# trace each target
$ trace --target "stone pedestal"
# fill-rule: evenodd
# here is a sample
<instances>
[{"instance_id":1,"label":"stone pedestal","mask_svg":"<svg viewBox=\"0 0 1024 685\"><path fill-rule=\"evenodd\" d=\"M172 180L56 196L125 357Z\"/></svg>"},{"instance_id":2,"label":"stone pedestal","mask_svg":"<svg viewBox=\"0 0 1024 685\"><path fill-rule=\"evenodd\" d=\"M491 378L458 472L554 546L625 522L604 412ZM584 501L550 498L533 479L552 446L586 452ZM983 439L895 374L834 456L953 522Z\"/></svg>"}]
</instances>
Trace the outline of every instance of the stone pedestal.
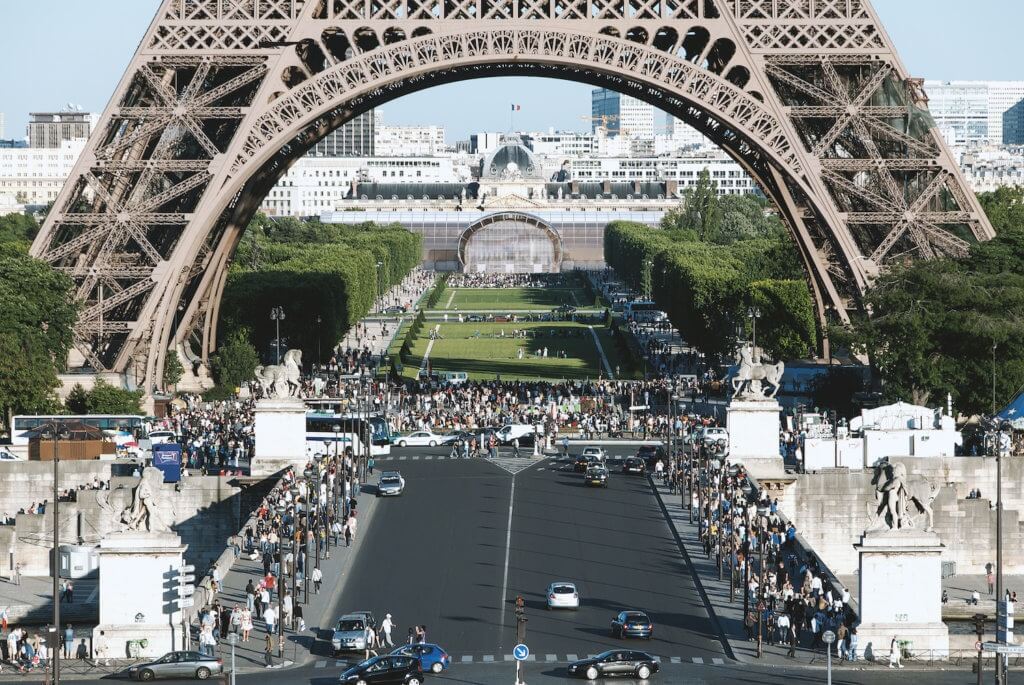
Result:
<instances>
[{"instance_id":1,"label":"stone pedestal","mask_svg":"<svg viewBox=\"0 0 1024 685\"><path fill-rule=\"evenodd\" d=\"M742 463L750 474L758 479L784 476L784 461L779 452L780 415L781 407L775 399L767 400L733 400L727 408L727 428L729 435L729 460L734 463Z\"/></svg>"},{"instance_id":2,"label":"stone pedestal","mask_svg":"<svg viewBox=\"0 0 1024 685\"><path fill-rule=\"evenodd\" d=\"M256 402L254 427L255 437L255 451L252 467L252 475L270 475L293 465L304 465L306 461L306 406L300 398L284 398L282 399L263 399Z\"/></svg>"},{"instance_id":3,"label":"stone pedestal","mask_svg":"<svg viewBox=\"0 0 1024 685\"><path fill-rule=\"evenodd\" d=\"M859 647L867 658L887 661L892 639L911 642L913 654L922 659L942 659L948 655L949 639L947 626L941 620L941 554L943 547L935 533L912 530L897 530L865 533L860 544L855 546L859 553L859 603L861 623L858 627Z\"/></svg>"},{"instance_id":4,"label":"stone pedestal","mask_svg":"<svg viewBox=\"0 0 1024 685\"><path fill-rule=\"evenodd\" d=\"M106 645L106 658L126 658L129 654L129 641L146 640L146 646L139 648L140 657L158 657L182 646L181 613L176 602L178 579L186 547L178 535L170 532L125 532L110 534L101 541L99 551L99 624L93 631L93 645Z\"/></svg>"}]
</instances>

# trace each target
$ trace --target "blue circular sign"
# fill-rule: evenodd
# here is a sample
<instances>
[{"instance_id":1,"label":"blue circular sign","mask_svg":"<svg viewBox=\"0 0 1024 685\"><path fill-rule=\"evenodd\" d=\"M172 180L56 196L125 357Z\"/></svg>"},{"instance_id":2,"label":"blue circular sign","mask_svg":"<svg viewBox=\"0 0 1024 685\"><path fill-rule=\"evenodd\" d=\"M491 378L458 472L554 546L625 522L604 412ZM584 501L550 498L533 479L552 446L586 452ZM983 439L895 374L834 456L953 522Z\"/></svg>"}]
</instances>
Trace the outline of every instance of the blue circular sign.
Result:
<instances>
[{"instance_id":1,"label":"blue circular sign","mask_svg":"<svg viewBox=\"0 0 1024 685\"><path fill-rule=\"evenodd\" d=\"M514 647L513 652L513 657L518 661L522 661L526 660L529 656L529 648L524 644L519 644Z\"/></svg>"}]
</instances>

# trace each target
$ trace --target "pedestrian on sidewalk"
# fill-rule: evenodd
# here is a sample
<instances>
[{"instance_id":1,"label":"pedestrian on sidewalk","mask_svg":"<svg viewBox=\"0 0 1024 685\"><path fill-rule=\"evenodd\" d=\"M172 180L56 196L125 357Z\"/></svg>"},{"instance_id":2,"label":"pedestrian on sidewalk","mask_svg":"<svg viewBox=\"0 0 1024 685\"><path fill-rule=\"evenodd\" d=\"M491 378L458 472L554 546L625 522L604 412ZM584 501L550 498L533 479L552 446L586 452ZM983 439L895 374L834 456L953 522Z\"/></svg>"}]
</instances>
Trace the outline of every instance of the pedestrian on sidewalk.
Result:
<instances>
[{"instance_id":1,"label":"pedestrian on sidewalk","mask_svg":"<svg viewBox=\"0 0 1024 685\"><path fill-rule=\"evenodd\" d=\"M293 616L293 598L289 591L286 591L282 599L281 607L283 623L287 626L293 626L292 620Z\"/></svg>"},{"instance_id":2,"label":"pedestrian on sidewalk","mask_svg":"<svg viewBox=\"0 0 1024 685\"><path fill-rule=\"evenodd\" d=\"M311 579L314 584L314 590L315 594L319 594L320 589L322 581L322 570L318 567L314 567L314 568L311 574Z\"/></svg>"},{"instance_id":3,"label":"pedestrian on sidewalk","mask_svg":"<svg viewBox=\"0 0 1024 685\"><path fill-rule=\"evenodd\" d=\"M986 579L988 587L988 594L993 595L995 591L995 580L994 575L990 569L986 575Z\"/></svg>"},{"instance_id":4,"label":"pedestrian on sidewalk","mask_svg":"<svg viewBox=\"0 0 1024 685\"><path fill-rule=\"evenodd\" d=\"M104 666L107 664L107 641L105 637L105 631L100 631L99 635L94 642L93 648L94 654L97 664Z\"/></svg>"},{"instance_id":5,"label":"pedestrian on sidewalk","mask_svg":"<svg viewBox=\"0 0 1024 685\"><path fill-rule=\"evenodd\" d=\"M263 617L268 635L274 634L277 618L277 613L272 604L265 608Z\"/></svg>"},{"instance_id":6,"label":"pedestrian on sidewalk","mask_svg":"<svg viewBox=\"0 0 1024 685\"><path fill-rule=\"evenodd\" d=\"M252 613L248 608L241 611L241 620L242 642L248 642L249 640L250 634L253 629Z\"/></svg>"},{"instance_id":7,"label":"pedestrian on sidewalk","mask_svg":"<svg viewBox=\"0 0 1024 685\"><path fill-rule=\"evenodd\" d=\"M301 603L296 603L294 608L295 618L297 625L297 629L299 632L303 632L306 630L306 626L303 615L303 609Z\"/></svg>"},{"instance_id":8,"label":"pedestrian on sidewalk","mask_svg":"<svg viewBox=\"0 0 1024 685\"><path fill-rule=\"evenodd\" d=\"M272 668L274 664L273 660L274 644L272 633L269 632L265 637L265 643L264 654L265 668Z\"/></svg>"},{"instance_id":9,"label":"pedestrian on sidewalk","mask_svg":"<svg viewBox=\"0 0 1024 685\"><path fill-rule=\"evenodd\" d=\"M855 626L850 629L849 640L849 659L852 663L857 661L857 652L858 640L857 629Z\"/></svg>"},{"instance_id":10,"label":"pedestrian on sidewalk","mask_svg":"<svg viewBox=\"0 0 1024 685\"><path fill-rule=\"evenodd\" d=\"M381 629L382 633L381 644L382 647L386 645L389 649L394 646L391 633L394 628L394 624L392 620L392 616L389 612L385 617L381 624Z\"/></svg>"},{"instance_id":11,"label":"pedestrian on sidewalk","mask_svg":"<svg viewBox=\"0 0 1024 685\"><path fill-rule=\"evenodd\" d=\"M71 651L74 646L74 632L72 624L68 623L64 631L63 642L63 650L64 658L66 659L70 658Z\"/></svg>"},{"instance_id":12,"label":"pedestrian on sidewalk","mask_svg":"<svg viewBox=\"0 0 1024 685\"><path fill-rule=\"evenodd\" d=\"M77 647L76 654L76 659L83 660L88 658L88 647L85 638L81 638L81 640Z\"/></svg>"},{"instance_id":13,"label":"pedestrian on sidewalk","mask_svg":"<svg viewBox=\"0 0 1024 685\"><path fill-rule=\"evenodd\" d=\"M903 668L903 666L900 662L901 658L900 647L897 636L893 635L890 645L889 668Z\"/></svg>"}]
</instances>

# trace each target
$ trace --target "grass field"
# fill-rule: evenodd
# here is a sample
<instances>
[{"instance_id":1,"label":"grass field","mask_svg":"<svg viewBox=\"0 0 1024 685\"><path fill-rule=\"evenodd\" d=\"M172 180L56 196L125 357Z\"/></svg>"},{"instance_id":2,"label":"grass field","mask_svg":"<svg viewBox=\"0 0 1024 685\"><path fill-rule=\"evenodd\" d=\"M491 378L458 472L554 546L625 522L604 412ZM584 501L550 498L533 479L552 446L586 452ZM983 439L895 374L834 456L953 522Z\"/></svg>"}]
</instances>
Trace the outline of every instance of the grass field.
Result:
<instances>
[{"instance_id":1,"label":"grass field","mask_svg":"<svg viewBox=\"0 0 1024 685\"><path fill-rule=\"evenodd\" d=\"M597 378L603 370L599 354L587 326L571 322L502 324L488 323L440 324L441 339L436 340L431 350L430 361L434 371L464 371L473 379L494 379L499 373L502 379L548 379L552 380ZM414 377L429 343L429 330L433 330L433 325L428 325L415 344L410 362L405 368L406 377ZM527 330L531 337L525 339L511 337L513 330ZM545 346L548 350L548 357L537 356ZM524 359L516 358L519 349L523 349ZM565 352L565 359L559 356L561 352Z\"/></svg>"},{"instance_id":2,"label":"grass field","mask_svg":"<svg viewBox=\"0 0 1024 685\"><path fill-rule=\"evenodd\" d=\"M565 304L578 307L592 306L593 302L587 302L584 292L574 288L453 288L448 290L437 304L438 309L466 311L486 311L549 310Z\"/></svg>"}]
</instances>

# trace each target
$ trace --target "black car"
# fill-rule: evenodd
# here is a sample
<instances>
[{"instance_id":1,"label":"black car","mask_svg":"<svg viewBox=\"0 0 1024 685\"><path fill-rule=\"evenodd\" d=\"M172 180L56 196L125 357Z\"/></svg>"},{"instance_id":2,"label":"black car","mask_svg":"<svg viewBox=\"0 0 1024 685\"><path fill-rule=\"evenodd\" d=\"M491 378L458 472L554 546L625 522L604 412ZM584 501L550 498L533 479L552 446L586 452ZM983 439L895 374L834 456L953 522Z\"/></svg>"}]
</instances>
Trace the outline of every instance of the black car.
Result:
<instances>
[{"instance_id":1,"label":"black car","mask_svg":"<svg viewBox=\"0 0 1024 685\"><path fill-rule=\"evenodd\" d=\"M590 455L580 455L573 462L574 471L580 473L585 473L591 465L597 464L598 460L594 457Z\"/></svg>"},{"instance_id":2,"label":"black car","mask_svg":"<svg viewBox=\"0 0 1024 685\"><path fill-rule=\"evenodd\" d=\"M635 456L645 462L648 470L653 470L655 464L660 457L664 461L665 454L662 446L650 445L644 445L639 448Z\"/></svg>"},{"instance_id":3,"label":"black car","mask_svg":"<svg viewBox=\"0 0 1024 685\"><path fill-rule=\"evenodd\" d=\"M397 655L384 655L371 658L347 669L340 675L339 682L343 685L353 685L357 683L366 683L366 685L381 684L419 685L424 682L424 676L419 659L413 656Z\"/></svg>"},{"instance_id":4,"label":"black car","mask_svg":"<svg viewBox=\"0 0 1024 685\"><path fill-rule=\"evenodd\" d=\"M605 467L598 465L589 467L584 478L586 486L608 487L608 480L609 472Z\"/></svg>"},{"instance_id":5,"label":"black car","mask_svg":"<svg viewBox=\"0 0 1024 685\"><path fill-rule=\"evenodd\" d=\"M660 664L654 660L653 656L645 652L624 650L610 650L590 658L577 661L568 666L568 675L576 677L582 677L592 681L600 677L615 676L622 676L636 678L643 680L660 671Z\"/></svg>"},{"instance_id":6,"label":"black car","mask_svg":"<svg viewBox=\"0 0 1024 685\"><path fill-rule=\"evenodd\" d=\"M636 457L628 457L623 461L622 470L623 474L634 474L643 475L646 471L646 465L643 459Z\"/></svg>"},{"instance_id":7,"label":"black car","mask_svg":"<svg viewBox=\"0 0 1024 685\"><path fill-rule=\"evenodd\" d=\"M622 610L611 620L611 636L620 638L633 637L649 639L653 636L653 623L645 612L634 610Z\"/></svg>"}]
</instances>

